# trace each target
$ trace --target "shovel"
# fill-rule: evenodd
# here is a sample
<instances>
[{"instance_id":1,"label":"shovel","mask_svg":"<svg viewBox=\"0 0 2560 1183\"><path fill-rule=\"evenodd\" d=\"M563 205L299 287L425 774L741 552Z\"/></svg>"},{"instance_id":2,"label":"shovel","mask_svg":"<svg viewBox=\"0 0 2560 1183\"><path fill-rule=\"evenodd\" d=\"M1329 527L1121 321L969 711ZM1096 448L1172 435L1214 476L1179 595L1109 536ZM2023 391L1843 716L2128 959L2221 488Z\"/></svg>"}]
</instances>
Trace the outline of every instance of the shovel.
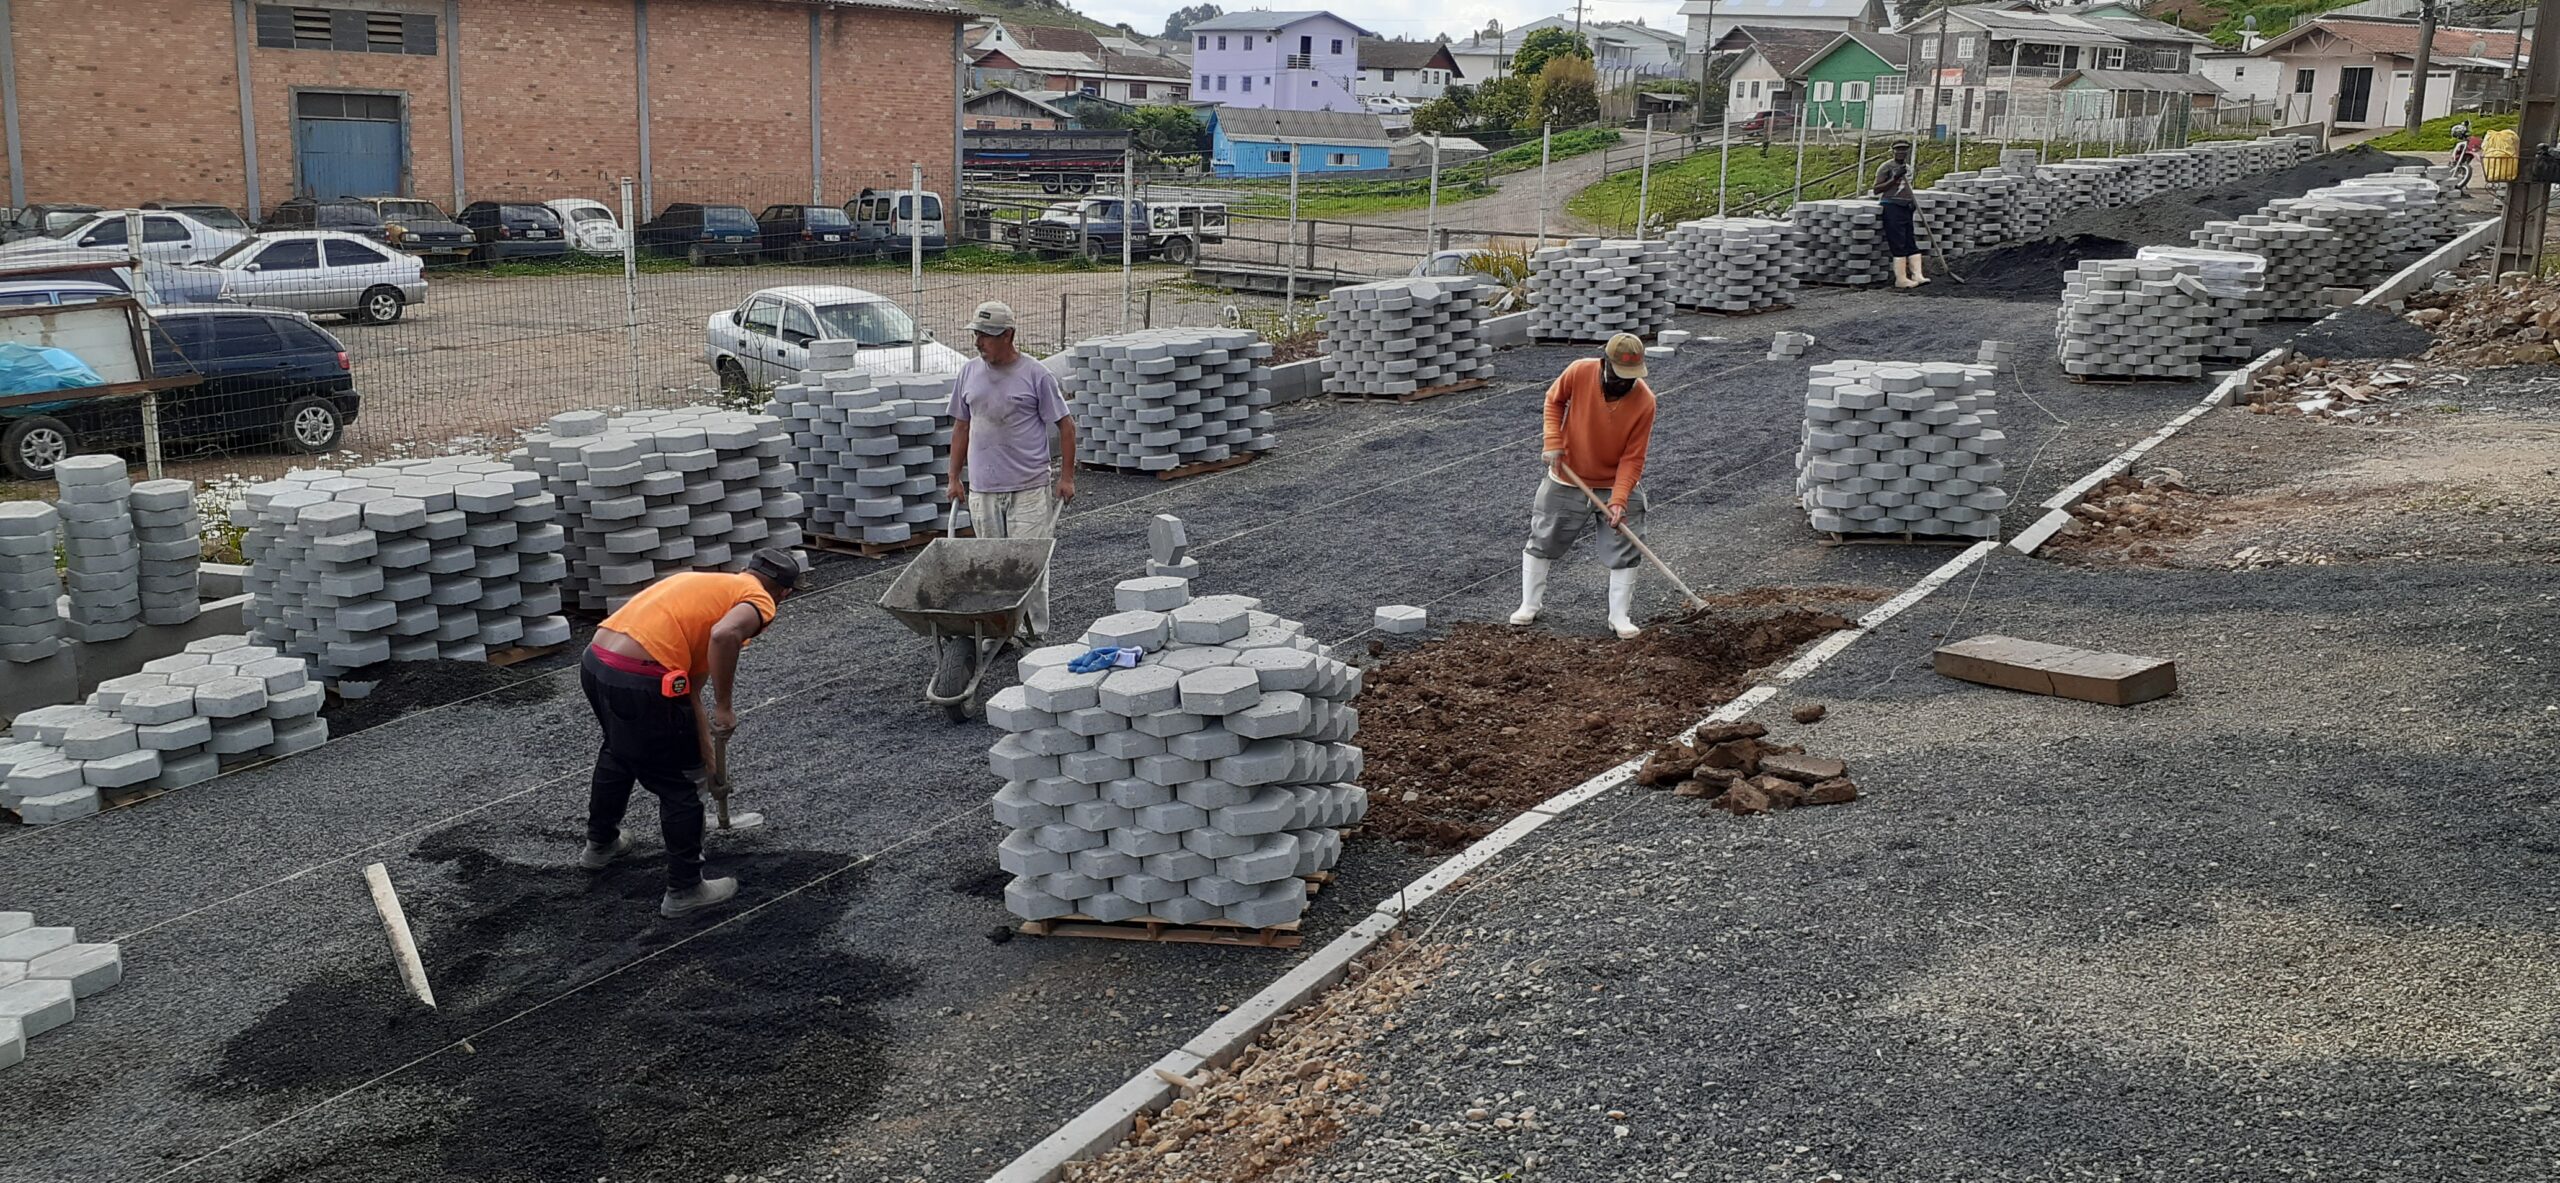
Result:
<instances>
[{"instance_id":1,"label":"shovel","mask_svg":"<svg viewBox=\"0 0 2560 1183\"><path fill-rule=\"evenodd\" d=\"M728 804L732 788L726 756L727 736L714 736L714 766L709 781L709 790L714 803L717 830L726 832L757 827L764 822L764 815L758 812L741 812L733 817Z\"/></svg>"},{"instance_id":2,"label":"shovel","mask_svg":"<svg viewBox=\"0 0 2560 1183\"><path fill-rule=\"evenodd\" d=\"M1614 527L1627 538L1640 554L1676 586L1687 597L1689 609L1695 610L1707 607L1707 601L1696 593L1671 569L1664 563L1634 531L1622 521ZM1559 462L1553 469L1563 474L1586 498L1594 508L1606 518L1609 508L1583 480L1567 466Z\"/></svg>"}]
</instances>

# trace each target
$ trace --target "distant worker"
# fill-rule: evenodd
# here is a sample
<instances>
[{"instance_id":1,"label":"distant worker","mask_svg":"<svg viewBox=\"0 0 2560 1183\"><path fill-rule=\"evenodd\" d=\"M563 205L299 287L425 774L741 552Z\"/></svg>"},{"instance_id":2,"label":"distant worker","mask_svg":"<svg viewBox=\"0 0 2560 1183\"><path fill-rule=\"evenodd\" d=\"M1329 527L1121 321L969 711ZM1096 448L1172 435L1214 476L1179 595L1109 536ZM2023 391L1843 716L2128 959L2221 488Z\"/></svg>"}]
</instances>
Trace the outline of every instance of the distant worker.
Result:
<instances>
[{"instance_id":1,"label":"distant worker","mask_svg":"<svg viewBox=\"0 0 2560 1183\"><path fill-rule=\"evenodd\" d=\"M1601 357L1572 362L1552 384L1545 399L1543 459L1547 470L1533 498L1530 530L1523 557L1521 606L1508 618L1513 625L1533 624L1541 612L1552 565L1594 524L1607 536L1603 554L1608 572L1608 624L1620 638L1633 638L1641 632L1631 619L1639 552L1620 526L1633 531L1643 519L1647 500L1638 492L1655 414L1655 397L1644 380L1647 372L1643 342L1633 334L1620 333L1608 340ZM1568 480L1568 473L1590 488L1607 506L1605 513Z\"/></svg>"},{"instance_id":2,"label":"distant worker","mask_svg":"<svg viewBox=\"0 0 2560 1183\"><path fill-rule=\"evenodd\" d=\"M723 770L712 766L716 744L735 730L734 685L741 648L772 621L778 602L793 593L803 572L799 557L788 549L766 548L753 553L743 573L687 572L668 576L647 587L601 623L582 659L582 687L604 735L592 777L586 844L579 865L600 872L633 849L634 841L622 825L635 781L658 797L668 885L658 911L675 919L726 902L738 892L732 877L705 878L702 872L706 818L701 789ZM704 710L705 686L710 687L711 708Z\"/></svg>"},{"instance_id":3,"label":"distant worker","mask_svg":"<svg viewBox=\"0 0 2560 1183\"><path fill-rule=\"evenodd\" d=\"M1053 539L1064 507L1075 495L1075 426L1056 378L1041 362L1019 353L1014 312L1005 303L992 301L980 304L969 322L979 356L963 365L954 383L950 406L955 423L951 451L949 499L967 507L979 538ZM1035 638L1047 636L1049 613L1049 581L1045 570L1025 603L1026 625Z\"/></svg>"},{"instance_id":4,"label":"distant worker","mask_svg":"<svg viewBox=\"0 0 2560 1183\"><path fill-rule=\"evenodd\" d=\"M1894 283L1897 288L1912 288L1930 282L1923 269L1923 257L1913 228L1916 208L1911 160L1912 144L1907 140L1896 140L1891 147L1892 157L1879 168L1875 178L1874 191L1880 199L1884 233L1889 253L1893 259Z\"/></svg>"}]
</instances>

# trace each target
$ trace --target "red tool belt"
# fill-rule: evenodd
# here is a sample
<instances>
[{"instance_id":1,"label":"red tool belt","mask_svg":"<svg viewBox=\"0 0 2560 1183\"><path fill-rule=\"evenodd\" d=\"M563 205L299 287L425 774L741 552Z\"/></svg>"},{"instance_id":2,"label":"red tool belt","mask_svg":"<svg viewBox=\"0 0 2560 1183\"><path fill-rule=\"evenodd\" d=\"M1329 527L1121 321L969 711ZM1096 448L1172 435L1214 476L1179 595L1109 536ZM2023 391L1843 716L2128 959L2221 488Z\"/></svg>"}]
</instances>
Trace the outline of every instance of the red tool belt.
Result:
<instances>
[{"instance_id":1,"label":"red tool belt","mask_svg":"<svg viewBox=\"0 0 2560 1183\"><path fill-rule=\"evenodd\" d=\"M625 656L600 648L590 648L598 660L610 668L634 675L659 678L662 695L669 698L681 698L690 694L690 684L686 671L668 669L652 661Z\"/></svg>"}]
</instances>

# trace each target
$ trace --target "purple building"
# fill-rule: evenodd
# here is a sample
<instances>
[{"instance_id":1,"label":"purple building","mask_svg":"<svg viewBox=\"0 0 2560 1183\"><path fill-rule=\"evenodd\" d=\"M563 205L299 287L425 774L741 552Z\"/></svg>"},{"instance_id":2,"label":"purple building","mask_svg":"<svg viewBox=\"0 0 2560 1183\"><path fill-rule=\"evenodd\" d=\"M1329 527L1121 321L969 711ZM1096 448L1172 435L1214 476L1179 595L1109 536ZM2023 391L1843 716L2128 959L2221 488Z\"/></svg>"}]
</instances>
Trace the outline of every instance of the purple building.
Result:
<instances>
[{"instance_id":1,"label":"purple building","mask_svg":"<svg viewBox=\"0 0 2560 1183\"><path fill-rule=\"evenodd\" d=\"M1356 91L1359 38L1374 35L1326 11L1245 11L1225 14L1189 27L1194 43L1192 101L1229 107L1300 111L1360 112L1364 109Z\"/></svg>"}]
</instances>

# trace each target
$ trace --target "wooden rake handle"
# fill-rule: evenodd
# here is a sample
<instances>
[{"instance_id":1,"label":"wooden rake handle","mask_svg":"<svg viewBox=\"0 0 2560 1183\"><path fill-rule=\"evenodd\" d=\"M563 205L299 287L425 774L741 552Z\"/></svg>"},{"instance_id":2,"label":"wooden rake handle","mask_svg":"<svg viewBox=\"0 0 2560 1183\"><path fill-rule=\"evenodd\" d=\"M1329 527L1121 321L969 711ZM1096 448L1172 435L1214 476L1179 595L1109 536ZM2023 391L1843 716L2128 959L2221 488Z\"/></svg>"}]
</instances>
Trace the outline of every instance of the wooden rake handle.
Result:
<instances>
[{"instance_id":1,"label":"wooden rake handle","mask_svg":"<svg viewBox=\"0 0 2560 1183\"><path fill-rule=\"evenodd\" d=\"M1614 527L1633 544L1639 553L1667 578L1685 595L1692 607L1705 607L1706 601L1686 584L1677 573L1667 566L1632 529L1621 520ZM1554 471L1563 474L1606 519L1609 508L1584 481L1560 460L1554 467Z\"/></svg>"}]
</instances>

